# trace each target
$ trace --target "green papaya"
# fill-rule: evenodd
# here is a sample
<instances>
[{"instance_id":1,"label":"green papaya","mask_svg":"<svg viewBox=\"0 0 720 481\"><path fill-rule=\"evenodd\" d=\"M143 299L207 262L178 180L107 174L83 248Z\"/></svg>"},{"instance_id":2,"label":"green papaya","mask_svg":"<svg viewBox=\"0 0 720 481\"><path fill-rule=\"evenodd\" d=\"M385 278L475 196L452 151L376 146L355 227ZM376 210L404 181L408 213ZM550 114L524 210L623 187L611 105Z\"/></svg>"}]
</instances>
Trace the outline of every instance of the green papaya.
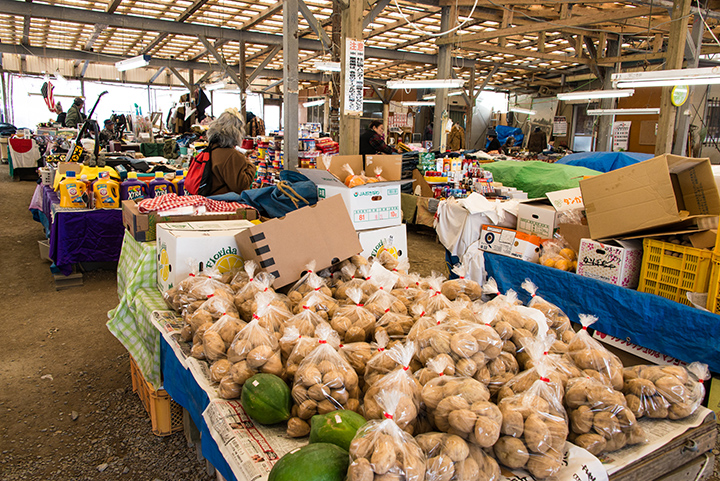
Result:
<instances>
[{"instance_id":1,"label":"green papaya","mask_svg":"<svg viewBox=\"0 0 720 481\"><path fill-rule=\"evenodd\" d=\"M254 420L262 424L275 424L289 419L291 408L291 391L285 382L276 375L262 373L253 376L245 382L242 389L241 400L243 407L248 415Z\"/></svg>"},{"instance_id":2,"label":"green papaya","mask_svg":"<svg viewBox=\"0 0 720 481\"><path fill-rule=\"evenodd\" d=\"M349 450L350 444L358 429L367 422L364 417L351 410L340 410L331 412L326 414L313 416L311 420L310 443L329 443L334 444L346 450Z\"/></svg>"},{"instance_id":3,"label":"green papaya","mask_svg":"<svg viewBox=\"0 0 720 481\"><path fill-rule=\"evenodd\" d=\"M274 465L269 475L268 481L345 481L350 460L348 452L333 444L325 443L317 443L308 445L294 452L286 454Z\"/></svg>"}]
</instances>

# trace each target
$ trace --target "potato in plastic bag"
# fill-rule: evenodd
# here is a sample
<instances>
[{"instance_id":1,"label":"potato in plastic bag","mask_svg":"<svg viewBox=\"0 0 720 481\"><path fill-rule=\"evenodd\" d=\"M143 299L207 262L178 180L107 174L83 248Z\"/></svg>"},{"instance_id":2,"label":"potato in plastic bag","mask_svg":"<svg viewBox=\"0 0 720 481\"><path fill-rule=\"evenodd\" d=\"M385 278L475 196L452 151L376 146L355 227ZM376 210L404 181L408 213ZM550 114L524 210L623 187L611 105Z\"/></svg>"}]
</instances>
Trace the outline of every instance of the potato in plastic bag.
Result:
<instances>
[{"instance_id":1,"label":"potato in plastic bag","mask_svg":"<svg viewBox=\"0 0 720 481\"><path fill-rule=\"evenodd\" d=\"M391 339L404 339L414 324L413 318L405 314L396 313L391 310L392 298L385 298L379 305L380 309L384 308L384 312L375 323L375 337L377 340L378 332L386 332Z\"/></svg>"},{"instance_id":2,"label":"potato in plastic bag","mask_svg":"<svg viewBox=\"0 0 720 481\"><path fill-rule=\"evenodd\" d=\"M347 343L367 341L371 338L374 332L376 318L374 314L368 310L362 302L363 292L360 288L352 288L347 290L348 299L351 303L337 309L330 323L340 336L343 341Z\"/></svg>"},{"instance_id":3,"label":"potato in plastic bag","mask_svg":"<svg viewBox=\"0 0 720 481\"><path fill-rule=\"evenodd\" d=\"M597 373L598 377L603 378L605 383L611 386L616 390L623 390L623 367L621 362L615 355L611 353L596 340L591 337L587 330L588 327L597 321L597 317L588 315L581 314L578 319L582 325L582 330L575 335L568 346L568 353L571 358L577 367L582 370L588 375L593 375L593 371Z\"/></svg>"},{"instance_id":4,"label":"potato in plastic bag","mask_svg":"<svg viewBox=\"0 0 720 481\"><path fill-rule=\"evenodd\" d=\"M699 362L694 362L686 367L680 366L667 366L641 365L625 368L623 372L624 380L623 392L628 406L637 418L645 417L658 419L667 418L673 420L682 419L694 413L705 397L705 389L702 381L710 378L708 366Z\"/></svg>"},{"instance_id":5,"label":"potato in plastic bag","mask_svg":"<svg viewBox=\"0 0 720 481\"><path fill-rule=\"evenodd\" d=\"M442 285L441 290L444 295L450 300L453 301L459 298L462 298L466 300L475 301L481 299L483 293L482 288L478 283L466 277L466 273L467 269L461 264L458 264L453 267L452 272L458 276L458 278L445 281Z\"/></svg>"},{"instance_id":6,"label":"potato in plastic bag","mask_svg":"<svg viewBox=\"0 0 720 481\"><path fill-rule=\"evenodd\" d=\"M342 300L347 299L347 290L354 288L362 288L366 280L360 274L357 268L352 264L350 263L341 269L342 277L342 283L338 283L334 295L335 299ZM364 304L368 296L363 291L363 297L360 301Z\"/></svg>"},{"instance_id":7,"label":"potato in plastic bag","mask_svg":"<svg viewBox=\"0 0 720 481\"><path fill-rule=\"evenodd\" d=\"M298 314L303 310L305 305L311 311L316 313L325 321L330 321L335 314L339 306L336 300L332 298L330 289L325 285L325 281L320 277L313 273L301 287L301 290L310 289L306 294L299 299L293 310L293 314ZM301 291L291 291L288 296L293 303Z\"/></svg>"},{"instance_id":8,"label":"potato in plastic bag","mask_svg":"<svg viewBox=\"0 0 720 481\"><path fill-rule=\"evenodd\" d=\"M215 320L217 320L224 315L228 315L239 318L238 312L234 305L232 300L220 295L210 294L206 300L192 313L195 314L199 311L205 311Z\"/></svg>"},{"instance_id":9,"label":"potato in plastic bag","mask_svg":"<svg viewBox=\"0 0 720 481\"><path fill-rule=\"evenodd\" d=\"M259 320L259 324L271 332L276 333L278 338L281 336L287 320L294 316L286 307L282 301L278 300L276 294L271 291L257 293L255 300L257 309L251 318Z\"/></svg>"},{"instance_id":10,"label":"potato in plastic bag","mask_svg":"<svg viewBox=\"0 0 720 481\"><path fill-rule=\"evenodd\" d=\"M387 312L392 312L400 314L407 314L407 309L406 305L391 293L394 280L392 277L388 276L381 277L380 275L376 275L372 278L372 282L377 286L377 290L368 298L365 304L366 309L372 313L377 320L379 318Z\"/></svg>"},{"instance_id":11,"label":"potato in plastic bag","mask_svg":"<svg viewBox=\"0 0 720 481\"><path fill-rule=\"evenodd\" d=\"M537 294L538 287L528 278L520 286L531 295L531 299L528 304L528 307L539 310L545 315L551 328L556 331L559 337L568 330L572 330L571 322L567 315L556 305L549 302Z\"/></svg>"},{"instance_id":12,"label":"potato in plastic bag","mask_svg":"<svg viewBox=\"0 0 720 481\"><path fill-rule=\"evenodd\" d=\"M272 286L275 277L265 272L259 272L234 296L234 303L241 317L248 322L252 319L252 314L257 310L257 304L255 300L257 294L261 292L274 292Z\"/></svg>"},{"instance_id":13,"label":"potato in plastic bag","mask_svg":"<svg viewBox=\"0 0 720 481\"><path fill-rule=\"evenodd\" d=\"M415 436L415 439L427 457L425 481L498 481L500 477L500 469L496 461L479 448L467 442L458 436L451 434L435 432L429 432Z\"/></svg>"},{"instance_id":14,"label":"potato in plastic bag","mask_svg":"<svg viewBox=\"0 0 720 481\"><path fill-rule=\"evenodd\" d=\"M374 353L371 358L367 361L364 376L365 385L364 390L371 386L383 376L399 367L397 356L391 355L391 350L387 348L390 339L386 332L381 331L376 338Z\"/></svg>"},{"instance_id":15,"label":"potato in plastic bag","mask_svg":"<svg viewBox=\"0 0 720 481\"><path fill-rule=\"evenodd\" d=\"M381 408L381 413L378 419L371 420L359 429L351 443L349 452L351 461L347 476L347 481L375 481L390 480L423 481L425 477L426 465L426 456L412 436L401 429L395 422L394 413L403 410L398 408L398 404L402 404L403 392L392 389L383 391L378 393L375 402Z\"/></svg>"},{"instance_id":16,"label":"potato in plastic bag","mask_svg":"<svg viewBox=\"0 0 720 481\"><path fill-rule=\"evenodd\" d=\"M221 318L205 331L205 336L207 336L209 332L216 332L224 342L226 350L230 347L237 334L246 324L244 321L229 315L223 315Z\"/></svg>"},{"instance_id":17,"label":"potato in plastic bag","mask_svg":"<svg viewBox=\"0 0 720 481\"><path fill-rule=\"evenodd\" d=\"M404 345L398 344L388 351L388 355L398 364L397 368L377 380L367 391L364 397L364 403L362 413L366 419L380 419L383 414L383 406L378 403L377 397L381 392L391 389L402 393L402 399L395 404L395 410L391 412L397 425L408 433L413 434L419 412L421 395L421 387L410 371L410 363L413 357L415 346L411 341Z\"/></svg>"},{"instance_id":18,"label":"potato in plastic bag","mask_svg":"<svg viewBox=\"0 0 720 481\"><path fill-rule=\"evenodd\" d=\"M235 382L241 385L251 376L258 373L268 373L281 377L285 375L280 352L279 344L276 336L261 325L258 319L254 319L239 331L227 352L228 360L234 363L232 374Z\"/></svg>"},{"instance_id":19,"label":"potato in plastic bag","mask_svg":"<svg viewBox=\"0 0 720 481\"><path fill-rule=\"evenodd\" d=\"M326 282L316 271L316 261L313 260L306 265L305 274L293 285L288 294L288 295L295 306L300 303L303 297L315 291L320 291L327 296L332 297L332 290L327 286Z\"/></svg>"},{"instance_id":20,"label":"potato in plastic bag","mask_svg":"<svg viewBox=\"0 0 720 481\"><path fill-rule=\"evenodd\" d=\"M644 431L627 405L624 394L594 378L584 376L568 380L565 401L570 422L570 441L582 447L597 456L601 453L616 451L627 445L647 442ZM598 435L604 438L604 443L593 436L586 435Z\"/></svg>"},{"instance_id":21,"label":"potato in plastic bag","mask_svg":"<svg viewBox=\"0 0 720 481\"><path fill-rule=\"evenodd\" d=\"M292 381L299 366L308 354L310 354L318 344L318 339L314 333L310 336L304 336L300 334L296 327L292 326L286 328L282 337L279 342L282 352L288 351L287 357L283 354L284 364L288 381ZM340 344L340 337L332 330L328 335L327 341L333 348L337 349ZM328 324L323 322L318 325L316 330L329 328Z\"/></svg>"},{"instance_id":22,"label":"potato in plastic bag","mask_svg":"<svg viewBox=\"0 0 720 481\"><path fill-rule=\"evenodd\" d=\"M449 299L441 292L444 277L437 273L433 273L427 280L430 289L420 294L416 298L416 303L419 304L428 315L450 308L452 305Z\"/></svg>"}]
</instances>

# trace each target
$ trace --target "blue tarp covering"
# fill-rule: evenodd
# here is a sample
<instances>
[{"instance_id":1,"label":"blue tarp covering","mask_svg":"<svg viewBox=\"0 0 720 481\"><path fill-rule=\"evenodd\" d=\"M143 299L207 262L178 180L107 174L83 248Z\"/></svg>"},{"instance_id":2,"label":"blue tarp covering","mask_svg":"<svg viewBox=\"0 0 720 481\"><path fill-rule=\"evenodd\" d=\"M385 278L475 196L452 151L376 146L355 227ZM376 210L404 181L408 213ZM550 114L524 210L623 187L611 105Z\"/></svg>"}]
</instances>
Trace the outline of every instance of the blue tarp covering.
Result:
<instances>
[{"instance_id":1,"label":"blue tarp covering","mask_svg":"<svg viewBox=\"0 0 720 481\"><path fill-rule=\"evenodd\" d=\"M708 364L711 371L720 373L720 316L686 306L652 294L644 293L532 263L500 255L484 253L487 276L495 278L501 293L513 288L525 304L529 301L529 295L520 287L523 280L529 277L539 288L537 294L560 307L576 323L580 314L593 314L599 319L592 327L603 333L687 362L699 361Z\"/></svg>"},{"instance_id":2,"label":"blue tarp covering","mask_svg":"<svg viewBox=\"0 0 720 481\"><path fill-rule=\"evenodd\" d=\"M579 152L563 157L555 163L584 167L604 173L647 160L655 156L651 154L630 152Z\"/></svg>"},{"instance_id":3,"label":"blue tarp covering","mask_svg":"<svg viewBox=\"0 0 720 481\"><path fill-rule=\"evenodd\" d=\"M515 140L514 146L521 146L524 138L524 134L523 134L521 129L507 126L498 125L495 128L500 144L503 145L509 136L513 136ZM486 148L489 143L489 141L486 142Z\"/></svg>"}]
</instances>

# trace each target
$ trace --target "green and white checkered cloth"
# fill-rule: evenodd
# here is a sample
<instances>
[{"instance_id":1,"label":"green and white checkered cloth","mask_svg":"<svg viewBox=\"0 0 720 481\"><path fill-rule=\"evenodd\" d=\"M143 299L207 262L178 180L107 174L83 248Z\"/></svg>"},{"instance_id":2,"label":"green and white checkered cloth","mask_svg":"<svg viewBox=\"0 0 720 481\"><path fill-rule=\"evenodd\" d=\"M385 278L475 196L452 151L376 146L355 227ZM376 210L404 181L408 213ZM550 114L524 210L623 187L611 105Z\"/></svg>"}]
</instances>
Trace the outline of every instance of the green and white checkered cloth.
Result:
<instances>
[{"instance_id":1,"label":"green and white checkered cloth","mask_svg":"<svg viewBox=\"0 0 720 481\"><path fill-rule=\"evenodd\" d=\"M162 383L160 360L160 334L151 322L151 313L156 310L167 310L168 308L161 294L156 287L156 253L155 242L137 242L126 230L118 266L117 282L119 303L117 307L108 313L109 320L107 326L110 331L126 348L133 357L145 378L156 387L160 387Z\"/></svg>"}]
</instances>

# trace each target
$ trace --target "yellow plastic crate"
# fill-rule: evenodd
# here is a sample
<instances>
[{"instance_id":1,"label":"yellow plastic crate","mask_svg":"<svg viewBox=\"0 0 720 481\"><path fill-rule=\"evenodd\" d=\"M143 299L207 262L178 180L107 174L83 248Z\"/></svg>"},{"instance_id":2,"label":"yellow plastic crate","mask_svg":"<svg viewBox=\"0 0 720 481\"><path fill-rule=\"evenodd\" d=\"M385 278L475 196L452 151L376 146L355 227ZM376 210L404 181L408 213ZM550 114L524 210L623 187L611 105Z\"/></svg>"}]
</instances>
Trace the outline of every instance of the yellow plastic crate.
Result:
<instances>
[{"instance_id":1,"label":"yellow plastic crate","mask_svg":"<svg viewBox=\"0 0 720 481\"><path fill-rule=\"evenodd\" d=\"M691 304L686 296L686 292L708 292L713 251L673 244L652 239L645 239L643 243L644 249L640 280L638 291L655 294L690 306Z\"/></svg>"},{"instance_id":2,"label":"yellow plastic crate","mask_svg":"<svg viewBox=\"0 0 720 481\"><path fill-rule=\"evenodd\" d=\"M171 399L164 389L160 389L156 390L152 384L146 380L131 355L130 358L130 366L133 392L137 392L143 404L151 419L152 431L156 436L167 436L183 429L183 411L181 406Z\"/></svg>"},{"instance_id":3,"label":"yellow plastic crate","mask_svg":"<svg viewBox=\"0 0 720 481\"><path fill-rule=\"evenodd\" d=\"M708 310L714 313L720 313L720 256L716 255L713 255L711 273L709 283L708 295L706 307Z\"/></svg>"}]
</instances>

